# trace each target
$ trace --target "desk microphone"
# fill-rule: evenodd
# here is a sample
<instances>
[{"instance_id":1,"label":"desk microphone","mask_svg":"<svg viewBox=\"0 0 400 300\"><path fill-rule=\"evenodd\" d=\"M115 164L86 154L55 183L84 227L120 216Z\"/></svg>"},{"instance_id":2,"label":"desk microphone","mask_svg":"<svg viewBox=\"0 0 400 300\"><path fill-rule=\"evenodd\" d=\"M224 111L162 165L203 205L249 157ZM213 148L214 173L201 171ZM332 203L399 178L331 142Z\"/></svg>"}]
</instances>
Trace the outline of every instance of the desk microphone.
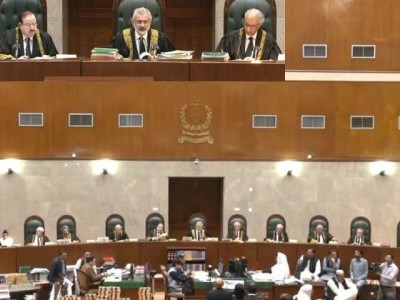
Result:
<instances>
[{"instance_id":1,"label":"desk microphone","mask_svg":"<svg viewBox=\"0 0 400 300\"><path fill-rule=\"evenodd\" d=\"M12 46L12 50L16 52L14 52L15 54L15 58L18 58L18 54L20 47L20 45L18 44L13 44Z\"/></svg>"}]
</instances>

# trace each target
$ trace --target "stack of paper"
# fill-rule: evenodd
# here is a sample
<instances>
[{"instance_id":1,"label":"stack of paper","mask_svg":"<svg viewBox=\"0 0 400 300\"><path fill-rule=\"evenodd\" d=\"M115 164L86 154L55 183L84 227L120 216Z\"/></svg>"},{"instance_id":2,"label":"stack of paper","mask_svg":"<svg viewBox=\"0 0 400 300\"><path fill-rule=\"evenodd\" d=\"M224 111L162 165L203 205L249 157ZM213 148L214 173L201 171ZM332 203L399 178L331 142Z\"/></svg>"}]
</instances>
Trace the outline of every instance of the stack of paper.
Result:
<instances>
[{"instance_id":1,"label":"stack of paper","mask_svg":"<svg viewBox=\"0 0 400 300\"><path fill-rule=\"evenodd\" d=\"M10 292L9 285L7 284L1 284L0 287L0 299L10 299Z\"/></svg>"},{"instance_id":2,"label":"stack of paper","mask_svg":"<svg viewBox=\"0 0 400 300\"><path fill-rule=\"evenodd\" d=\"M173 59L186 60L190 60L194 57L192 55L194 51L175 50L174 51L164 52L161 53L156 56L160 59Z\"/></svg>"},{"instance_id":3,"label":"stack of paper","mask_svg":"<svg viewBox=\"0 0 400 300\"><path fill-rule=\"evenodd\" d=\"M103 48L95 47L91 52L91 60L119 60L118 49L112 48Z\"/></svg>"},{"instance_id":4,"label":"stack of paper","mask_svg":"<svg viewBox=\"0 0 400 300\"><path fill-rule=\"evenodd\" d=\"M229 60L229 54L225 52L203 52L201 56L201 60L220 61L225 61Z\"/></svg>"}]
</instances>

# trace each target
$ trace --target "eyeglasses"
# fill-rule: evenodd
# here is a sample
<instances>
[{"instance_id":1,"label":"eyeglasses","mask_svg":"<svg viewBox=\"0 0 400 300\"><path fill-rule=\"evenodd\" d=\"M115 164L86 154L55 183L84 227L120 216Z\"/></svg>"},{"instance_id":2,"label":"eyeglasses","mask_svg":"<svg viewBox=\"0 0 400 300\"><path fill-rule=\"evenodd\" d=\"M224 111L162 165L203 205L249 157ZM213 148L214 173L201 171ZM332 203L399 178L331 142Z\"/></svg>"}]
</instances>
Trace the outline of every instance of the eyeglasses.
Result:
<instances>
[{"instance_id":1,"label":"eyeglasses","mask_svg":"<svg viewBox=\"0 0 400 300\"><path fill-rule=\"evenodd\" d=\"M252 25L245 23L244 22L244 26L247 28L256 28L259 26L257 25Z\"/></svg>"},{"instance_id":2,"label":"eyeglasses","mask_svg":"<svg viewBox=\"0 0 400 300\"><path fill-rule=\"evenodd\" d=\"M146 25L150 23L150 21L148 20L137 20L133 22L137 25L142 25L140 24Z\"/></svg>"},{"instance_id":3,"label":"eyeglasses","mask_svg":"<svg viewBox=\"0 0 400 300\"><path fill-rule=\"evenodd\" d=\"M27 24L23 24L21 25L27 28L33 27L37 27L37 23L25 23Z\"/></svg>"}]
</instances>

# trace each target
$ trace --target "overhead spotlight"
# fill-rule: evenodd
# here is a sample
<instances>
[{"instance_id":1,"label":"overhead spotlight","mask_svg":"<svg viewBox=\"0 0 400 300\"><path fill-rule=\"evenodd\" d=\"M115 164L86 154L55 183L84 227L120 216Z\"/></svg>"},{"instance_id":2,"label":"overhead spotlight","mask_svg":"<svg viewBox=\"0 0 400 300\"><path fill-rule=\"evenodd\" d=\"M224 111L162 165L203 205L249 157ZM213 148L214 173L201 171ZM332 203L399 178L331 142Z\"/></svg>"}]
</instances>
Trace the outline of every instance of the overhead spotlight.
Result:
<instances>
[{"instance_id":1,"label":"overhead spotlight","mask_svg":"<svg viewBox=\"0 0 400 300\"><path fill-rule=\"evenodd\" d=\"M379 173L380 176L385 176L386 175L385 170L381 170Z\"/></svg>"},{"instance_id":2,"label":"overhead spotlight","mask_svg":"<svg viewBox=\"0 0 400 300\"><path fill-rule=\"evenodd\" d=\"M197 165L198 165L200 161L199 158L195 158L193 161L194 164Z\"/></svg>"},{"instance_id":3,"label":"overhead spotlight","mask_svg":"<svg viewBox=\"0 0 400 300\"><path fill-rule=\"evenodd\" d=\"M12 168L8 168L7 174L8 173L10 175L14 173L14 170Z\"/></svg>"},{"instance_id":4,"label":"overhead spotlight","mask_svg":"<svg viewBox=\"0 0 400 300\"><path fill-rule=\"evenodd\" d=\"M288 170L287 172L287 176L292 176L293 171L292 170Z\"/></svg>"},{"instance_id":5,"label":"overhead spotlight","mask_svg":"<svg viewBox=\"0 0 400 300\"><path fill-rule=\"evenodd\" d=\"M108 170L104 168L102 171L102 173L103 175L107 175L108 174Z\"/></svg>"}]
</instances>

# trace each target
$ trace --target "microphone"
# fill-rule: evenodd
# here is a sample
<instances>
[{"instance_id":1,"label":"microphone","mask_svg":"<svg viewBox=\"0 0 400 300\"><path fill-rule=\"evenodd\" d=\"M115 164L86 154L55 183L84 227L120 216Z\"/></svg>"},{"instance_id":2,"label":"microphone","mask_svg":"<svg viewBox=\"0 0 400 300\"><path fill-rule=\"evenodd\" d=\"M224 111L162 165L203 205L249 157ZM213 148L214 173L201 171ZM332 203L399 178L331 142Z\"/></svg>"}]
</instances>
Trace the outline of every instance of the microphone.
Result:
<instances>
[{"instance_id":1,"label":"microphone","mask_svg":"<svg viewBox=\"0 0 400 300\"><path fill-rule=\"evenodd\" d=\"M20 47L20 45L18 44L13 44L12 47L13 52L14 50L15 58L18 58L18 54Z\"/></svg>"}]
</instances>

